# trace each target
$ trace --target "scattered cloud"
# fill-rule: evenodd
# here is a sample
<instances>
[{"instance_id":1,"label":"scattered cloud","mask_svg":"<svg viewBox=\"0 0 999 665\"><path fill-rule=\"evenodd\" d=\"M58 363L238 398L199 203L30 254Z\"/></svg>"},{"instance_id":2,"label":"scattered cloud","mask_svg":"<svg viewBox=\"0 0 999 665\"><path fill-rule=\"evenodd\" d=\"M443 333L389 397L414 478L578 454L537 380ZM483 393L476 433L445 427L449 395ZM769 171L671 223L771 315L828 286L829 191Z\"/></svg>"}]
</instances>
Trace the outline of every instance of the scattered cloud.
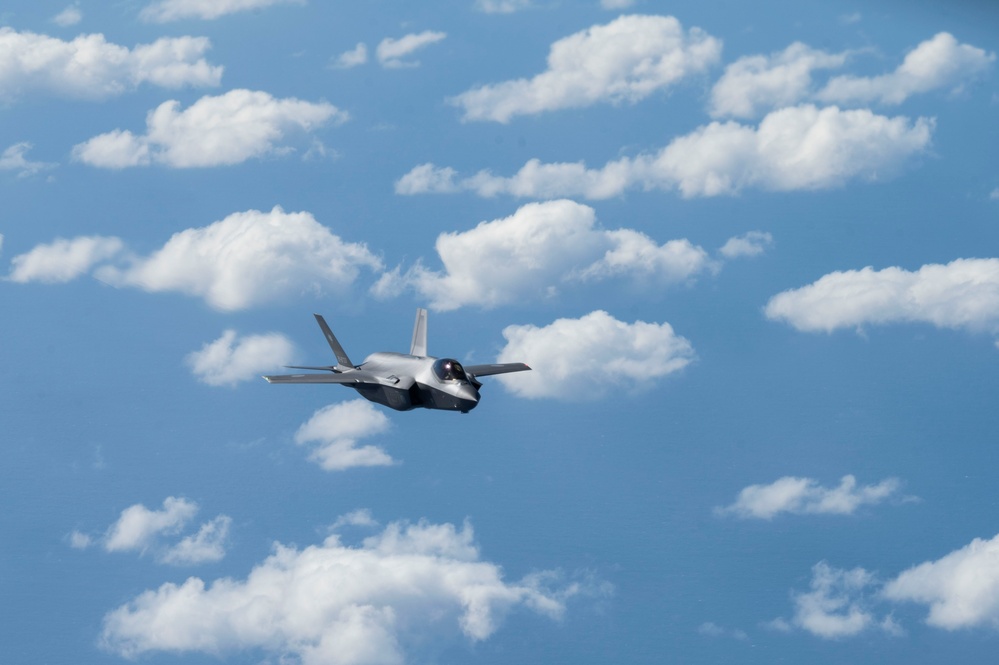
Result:
<instances>
[{"instance_id":1,"label":"scattered cloud","mask_svg":"<svg viewBox=\"0 0 999 665\"><path fill-rule=\"evenodd\" d=\"M924 562L905 571L884 586L883 595L891 601L920 603L929 606L929 614L926 621L929 625L947 630L954 630L986 626L999 627L999 534L990 540L977 538L967 545L935 561Z\"/></svg>"},{"instance_id":2,"label":"scattered cloud","mask_svg":"<svg viewBox=\"0 0 999 665\"><path fill-rule=\"evenodd\" d=\"M365 64L368 60L368 52L365 43L359 43L351 50L343 53L333 60L331 66L336 69L348 69Z\"/></svg>"},{"instance_id":3,"label":"scattered cloud","mask_svg":"<svg viewBox=\"0 0 999 665\"><path fill-rule=\"evenodd\" d=\"M83 550L99 543L106 552L152 552L159 563L174 565L192 565L219 561L224 558L231 518L225 515L220 515L202 525L195 534L189 535L176 542L169 542L181 533L199 511L198 505L190 500L171 496L164 500L162 510L151 510L140 504L136 504L122 511L118 520L108 528L102 536L96 537L74 530L68 537L69 545L75 549Z\"/></svg>"},{"instance_id":4,"label":"scattered cloud","mask_svg":"<svg viewBox=\"0 0 999 665\"><path fill-rule=\"evenodd\" d=\"M129 267L104 266L95 273L98 278L115 286L134 286L150 292L175 291L204 298L212 308L227 311L238 310L307 291L322 293L329 291L342 292L354 282L361 268L380 270L383 264L364 245L345 242L307 212L287 213L278 206L267 212L252 210L233 214L206 227L188 229L173 235L163 247L147 257L132 257Z\"/></svg>"},{"instance_id":5,"label":"scattered cloud","mask_svg":"<svg viewBox=\"0 0 999 665\"><path fill-rule=\"evenodd\" d=\"M140 19L147 22L160 23L189 19L213 20L229 14L245 11L256 10L280 4L305 4L305 0L159 0L144 7L139 15Z\"/></svg>"},{"instance_id":6,"label":"scattered cloud","mask_svg":"<svg viewBox=\"0 0 999 665\"><path fill-rule=\"evenodd\" d=\"M661 245L642 233L627 229L608 231L597 228L595 212L591 207L567 200L526 204L509 217L481 223L469 231L440 234L435 246L445 270L433 272L419 263L404 274L400 269L384 274L372 290L379 297L393 296L407 288L415 289L436 311L447 311L470 305L489 308L525 299L549 297L564 285L620 277L649 281L657 286L684 282L716 267L705 251L686 240L673 240Z\"/></svg>"},{"instance_id":7,"label":"scattered cloud","mask_svg":"<svg viewBox=\"0 0 999 665\"><path fill-rule=\"evenodd\" d=\"M999 200L999 186L991 191L989 196L990 200Z\"/></svg>"},{"instance_id":8,"label":"scattered cloud","mask_svg":"<svg viewBox=\"0 0 999 665\"><path fill-rule=\"evenodd\" d=\"M557 620L565 613L567 599L585 590L578 584L558 585L555 572L535 573L513 584L503 581L501 567L481 558L468 522L462 528L423 521L416 524L394 522L356 547L344 545L336 533L320 544L300 549L275 543L273 554L256 566L245 579L222 578L209 584L194 576L179 585L170 582L141 594L105 615L100 643L107 650L130 659L156 651L184 652L197 651L217 656L248 650L262 650L280 660L292 659L306 663L402 663L413 648L449 642L460 635L472 641L485 640L498 630L505 614L522 607Z\"/></svg>"},{"instance_id":9,"label":"scattered cloud","mask_svg":"<svg viewBox=\"0 0 999 665\"><path fill-rule=\"evenodd\" d=\"M26 94L36 92L79 99L100 100L119 95L144 83L169 88L219 86L224 67L211 65L202 57L212 44L206 37L186 37L162 38L150 44L139 44L132 49L107 42L102 34L81 35L69 42L44 35L28 32L18 32L8 27L0 27L0 100L10 102Z\"/></svg>"},{"instance_id":10,"label":"scattered cloud","mask_svg":"<svg viewBox=\"0 0 999 665\"><path fill-rule=\"evenodd\" d=\"M237 333L233 330L226 330L220 338L204 345L200 350L191 353L184 359L200 382L215 386L234 386L241 382L259 378L261 372L292 362L294 347L290 340L278 333L245 336L237 339Z\"/></svg>"},{"instance_id":11,"label":"scattered cloud","mask_svg":"<svg viewBox=\"0 0 999 665\"><path fill-rule=\"evenodd\" d=\"M636 0L600 0L600 4L603 9L612 10L616 10L625 9L633 6L636 4Z\"/></svg>"},{"instance_id":12,"label":"scattered cloud","mask_svg":"<svg viewBox=\"0 0 999 665\"><path fill-rule=\"evenodd\" d=\"M755 231L751 231L740 236L729 238L725 244L719 249L719 253L727 259L731 259L741 257L751 257L758 256L765 252L773 243L773 239L771 234L767 232Z\"/></svg>"},{"instance_id":13,"label":"scattered cloud","mask_svg":"<svg viewBox=\"0 0 999 665\"><path fill-rule=\"evenodd\" d=\"M698 633L704 636L714 638L730 638L740 640L747 640L748 636L744 631L737 629L727 629L712 622L705 622L698 627Z\"/></svg>"},{"instance_id":14,"label":"scattered cloud","mask_svg":"<svg viewBox=\"0 0 999 665\"><path fill-rule=\"evenodd\" d=\"M902 168L906 161L928 149L935 121L921 118L913 122L904 117L887 118L865 110L845 110L804 105L770 112L756 128L733 122L713 122L677 139L656 153L618 159L599 169L588 169L584 163L543 163L533 158L512 177L497 176L486 170L459 181L453 168L425 164L415 168L396 182L395 191L400 194L474 192L485 198L503 194L519 197L550 198L562 196L607 199L637 188L648 190L678 190L684 198L738 194L741 190L752 187L772 191L816 190L840 186L851 179L880 180Z\"/></svg>"},{"instance_id":15,"label":"scattered cloud","mask_svg":"<svg viewBox=\"0 0 999 665\"><path fill-rule=\"evenodd\" d=\"M875 581L870 573L861 568L846 570L833 568L823 561L813 566L810 587L808 592L796 592L792 594L795 613L789 624L825 639L837 639L856 635L879 623L869 608L868 588L873 586Z\"/></svg>"},{"instance_id":16,"label":"scattered cloud","mask_svg":"<svg viewBox=\"0 0 999 665\"><path fill-rule=\"evenodd\" d=\"M834 488L824 488L814 479L787 476L767 485L752 485L741 490L735 502L730 506L716 508L715 513L720 516L732 515L745 519L754 518L771 520L780 513L805 514L828 514L851 515L862 505L872 505L882 502L896 493L900 485L897 479L889 478L877 484L858 487L854 476L848 474L842 478L839 486Z\"/></svg>"},{"instance_id":17,"label":"scattered cloud","mask_svg":"<svg viewBox=\"0 0 999 665\"><path fill-rule=\"evenodd\" d=\"M315 443L310 458L327 471L340 471L355 467L386 466L396 463L382 448L373 445L357 446L358 440L384 433L391 426L388 418L364 398L327 406L315 412L311 418L299 428L295 435L295 441L299 444Z\"/></svg>"},{"instance_id":18,"label":"scattered cloud","mask_svg":"<svg viewBox=\"0 0 999 665\"><path fill-rule=\"evenodd\" d=\"M913 323L929 323L940 328L963 329L973 332L999 332L999 258L985 259L958 259L946 265L928 263L913 273L894 266L877 271L870 267L864 269L829 273L810 285L783 292L771 298L765 308L765 314L771 320L782 321L803 332L829 332L841 328L859 328L868 324Z\"/></svg>"},{"instance_id":19,"label":"scattered cloud","mask_svg":"<svg viewBox=\"0 0 999 665\"><path fill-rule=\"evenodd\" d=\"M525 398L540 398L551 397L568 400L586 400L598 398L611 390L637 390L650 387L657 380L681 370L696 358L689 340L675 334L669 323L648 323L640 321L630 324L618 321L606 312L597 310L578 319L560 318L548 326L514 325L504 328L503 335L507 341L496 362L527 362L534 371L519 375L515 381L503 374L496 377L510 392Z\"/></svg>"},{"instance_id":20,"label":"scattered cloud","mask_svg":"<svg viewBox=\"0 0 999 665\"><path fill-rule=\"evenodd\" d=\"M0 170L10 170L17 171L17 177L21 178L32 176L43 170L54 168L58 164L42 162L35 162L29 161L26 157L27 152L32 148L32 144L28 142L21 142L13 145L4 150L0 157Z\"/></svg>"},{"instance_id":21,"label":"scattered cloud","mask_svg":"<svg viewBox=\"0 0 999 665\"><path fill-rule=\"evenodd\" d=\"M860 77L849 75L834 77L816 96L821 101L841 104L860 103L900 104L913 95L943 88L954 90L983 73L996 59L996 55L970 45L959 43L950 33L942 32L921 43L907 55L901 65L892 73L873 77Z\"/></svg>"},{"instance_id":22,"label":"scattered cloud","mask_svg":"<svg viewBox=\"0 0 999 665\"><path fill-rule=\"evenodd\" d=\"M124 248L124 243L117 237L86 236L70 239L59 238L51 243L39 245L27 253L16 256L11 261L11 271L6 279L19 283L37 282L48 283L64 283L72 280L89 271L97 264L120 254Z\"/></svg>"},{"instance_id":23,"label":"scattered cloud","mask_svg":"<svg viewBox=\"0 0 999 665\"><path fill-rule=\"evenodd\" d=\"M131 131L118 129L95 137L73 147L74 158L92 166L107 168L123 168L158 164L176 168L210 167L237 164L252 158L289 151L283 142L295 132L309 133L329 122L340 124L348 119L347 113L326 102L312 103L293 98L277 99L264 92L236 89L219 96L205 96L181 112L179 100L166 101L149 113L146 119L147 133L141 136L134 135Z\"/></svg>"},{"instance_id":24,"label":"scattered cloud","mask_svg":"<svg viewBox=\"0 0 999 665\"><path fill-rule=\"evenodd\" d=\"M532 8L534 6L532 0L476 0L475 6L476 10L489 14L508 14L523 10Z\"/></svg>"},{"instance_id":25,"label":"scattered cloud","mask_svg":"<svg viewBox=\"0 0 999 665\"><path fill-rule=\"evenodd\" d=\"M408 34L398 39L386 38L379 43L376 49L376 58L383 67L392 68L414 67L419 66L419 61L404 60L415 52L428 46L441 41L446 38L446 33L429 31Z\"/></svg>"},{"instance_id":26,"label":"scattered cloud","mask_svg":"<svg viewBox=\"0 0 999 665\"><path fill-rule=\"evenodd\" d=\"M813 70L837 68L845 63L848 53L832 54L811 48L803 43L795 42L781 52L767 56L761 55L745 56L727 66L724 73L712 89L710 98L709 111L712 117L730 116L744 118L753 118L773 109L796 104L812 94L812 75Z\"/></svg>"},{"instance_id":27,"label":"scattered cloud","mask_svg":"<svg viewBox=\"0 0 999 665\"><path fill-rule=\"evenodd\" d=\"M553 43L548 56L548 69L530 79L518 79L471 89L451 99L452 104L463 109L465 121L486 120L507 123L514 117L564 109L585 107L598 103L635 103L658 91L667 89L687 77L704 72L719 60L722 42L696 27L685 32L678 20L670 16L621 16L607 25L595 25Z\"/></svg>"},{"instance_id":28,"label":"scattered cloud","mask_svg":"<svg viewBox=\"0 0 999 665\"><path fill-rule=\"evenodd\" d=\"M78 24L82 19L83 15L77 2L68 6L52 18L52 21L61 27L67 27Z\"/></svg>"}]
</instances>

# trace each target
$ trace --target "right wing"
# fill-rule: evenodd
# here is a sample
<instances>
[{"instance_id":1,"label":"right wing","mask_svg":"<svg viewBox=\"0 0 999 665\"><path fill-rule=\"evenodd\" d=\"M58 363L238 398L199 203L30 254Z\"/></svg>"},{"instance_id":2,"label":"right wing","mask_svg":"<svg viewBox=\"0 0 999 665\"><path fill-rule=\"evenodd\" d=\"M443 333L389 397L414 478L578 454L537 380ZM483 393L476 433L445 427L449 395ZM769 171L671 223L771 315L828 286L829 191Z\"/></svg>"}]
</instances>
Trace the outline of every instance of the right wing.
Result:
<instances>
[{"instance_id":1,"label":"right wing","mask_svg":"<svg viewBox=\"0 0 999 665\"><path fill-rule=\"evenodd\" d=\"M466 373L471 374L476 377L531 370L529 366L523 363L506 363L504 364L495 364L464 366Z\"/></svg>"},{"instance_id":2,"label":"right wing","mask_svg":"<svg viewBox=\"0 0 999 665\"><path fill-rule=\"evenodd\" d=\"M348 385L357 384L382 384L383 382L378 376L364 371L357 370L340 373L327 373L280 375L268 375L262 377L270 383L281 384L344 384Z\"/></svg>"}]
</instances>

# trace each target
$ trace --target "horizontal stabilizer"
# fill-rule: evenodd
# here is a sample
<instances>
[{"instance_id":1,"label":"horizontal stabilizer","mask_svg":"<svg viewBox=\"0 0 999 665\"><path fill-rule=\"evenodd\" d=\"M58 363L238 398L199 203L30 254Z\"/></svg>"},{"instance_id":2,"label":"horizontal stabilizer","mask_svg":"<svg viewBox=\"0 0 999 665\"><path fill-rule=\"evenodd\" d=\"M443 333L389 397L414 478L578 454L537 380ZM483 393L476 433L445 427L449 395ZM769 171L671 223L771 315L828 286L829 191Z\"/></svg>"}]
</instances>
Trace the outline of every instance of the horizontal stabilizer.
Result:
<instances>
[{"instance_id":1,"label":"horizontal stabilizer","mask_svg":"<svg viewBox=\"0 0 999 665\"><path fill-rule=\"evenodd\" d=\"M270 383L281 384L342 384L346 385L365 384L382 384L383 382L378 376L365 371L355 370L339 373L296 374L288 375L270 375L262 377Z\"/></svg>"},{"instance_id":2,"label":"horizontal stabilizer","mask_svg":"<svg viewBox=\"0 0 999 665\"><path fill-rule=\"evenodd\" d=\"M491 364L470 366L466 365L464 367L466 373L477 377L531 370L529 366L523 363L507 363L503 364Z\"/></svg>"}]
</instances>

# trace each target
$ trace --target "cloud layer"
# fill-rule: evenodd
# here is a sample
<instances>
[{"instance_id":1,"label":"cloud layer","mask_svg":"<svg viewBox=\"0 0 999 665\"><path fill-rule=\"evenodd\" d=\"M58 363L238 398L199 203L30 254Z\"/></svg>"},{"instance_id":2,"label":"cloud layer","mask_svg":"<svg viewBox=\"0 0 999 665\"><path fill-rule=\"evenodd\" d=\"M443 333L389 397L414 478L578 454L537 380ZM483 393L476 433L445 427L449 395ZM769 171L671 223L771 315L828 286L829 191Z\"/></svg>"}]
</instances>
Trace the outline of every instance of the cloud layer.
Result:
<instances>
[{"instance_id":1,"label":"cloud layer","mask_svg":"<svg viewBox=\"0 0 999 665\"><path fill-rule=\"evenodd\" d=\"M32 32L19 32L7 27L0 27L0 100L12 101L26 94L35 92L80 99L99 100L118 95L145 83L168 88L219 86L224 68L208 64L203 55L212 46L206 37L190 37L162 38L150 44L140 44L131 49L108 42L102 34L81 35L69 42Z\"/></svg>"},{"instance_id":2,"label":"cloud layer","mask_svg":"<svg viewBox=\"0 0 999 665\"><path fill-rule=\"evenodd\" d=\"M533 398L552 397L567 400L587 400L596 399L611 390L638 390L647 388L660 379L681 370L694 360L695 354L689 340L675 334L669 323L648 323L640 321L630 324L619 321L607 313L599 310L577 319L559 319L547 326L521 325L509 326L502 331L507 342L496 362L527 362L534 371L520 374L514 379L506 375L496 377L510 391L522 397Z\"/></svg>"},{"instance_id":3,"label":"cloud layer","mask_svg":"<svg viewBox=\"0 0 999 665\"><path fill-rule=\"evenodd\" d=\"M288 151L285 141L297 133L308 133L330 122L339 123L347 120L348 115L327 102L312 103L292 98L278 99L264 92L236 89L219 96L204 96L185 110L180 110L180 102L173 100L165 102L149 113L146 119L147 130L145 135L135 135L131 131L118 129L92 138L73 147L74 158L92 166L107 168L125 168L158 164L175 168L211 167L237 164L253 158Z\"/></svg>"},{"instance_id":4,"label":"cloud layer","mask_svg":"<svg viewBox=\"0 0 999 665\"><path fill-rule=\"evenodd\" d=\"M675 140L656 153L618 159L598 169L588 169L584 163L543 163L536 159L528 161L513 177L497 176L486 170L468 178L458 179L454 169L427 164L417 166L395 183L397 194L472 192L485 197L505 194L518 197L547 198L566 196L605 200L633 189L678 191L686 198L737 194L744 189L757 188L772 191L816 190L838 187L853 179L880 180L901 169L910 159L928 149L935 122L924 118L913 121L903 117L888 118L865 109L849 110L801 105L770 112L756 128L733 122L713 122Z\"/></svg>"},{"instance_id":5,"label":"cloud layer","mask_svg":"<svg viewBox=\"0 0 999 665\"><path fill-rule=\"evenodd\" d=\"M517 116L569 108L585 107L601 102L634 103L691 75L703 72L719 60L722 43L696 27L686 32L674 17L633 15L620 17L606 25L596 25L557 41L550 47L547 70L530 79L518 79L471 89L451 99L451 103L462 108L464 120L489 120L505 123Z\"/></svg>"},{"instance_id":6,"label":"cloud layer","mask_svg":"<svg viewBox=\"0 0 999 665\"><path fill-rule=\"evenodd\" d=\"M355 548L343 544L337 534L304 549L275 544L274 553L255 567L244 580L224 578L209 584L193 576L180 585L169 583L145 592L105 616L101 642L106 649L129 659L155 651L196 651L218 656L258 648L282 660L291 656L306 665L333 663L344 665L401 663L417 641L425 645L462 635L473 641L485 640L498 629L505 613L522 606L554 619L565 611L564 601L576 588L546 589L543 582L551 575L538 573L513 583L504 583L499 566L481 559L468 523L459 530L450 524L414 523L393 523Z\"/></svg>"},{"instance_id":7,"label":"cloud layer","mask_svg":"<svg viewBox=\"0 0 999 665\"><path fill-rule=\"evenodd\" d=\"M686 240L672 240L661 246L643 233L626 229L608 231L597 228L595 210L567 199L524 205L509 217L481 223L469 231L440 234L435 246L445 270L433 272L419 263L404 274L398 269L383 276L372 290L376 295L387 297L409 287L430 301L430 306L441 312L469 305L492 307L526 299L550 297L565 285L618 277L647 280L658 286L684 282L716 267L705 251Z\"/></svg>"},{"instance_id":8,"label":"cloud layer","mask_svg":"<svg viewBox=\"0 0 999 665\"><path fill-rule=\"evenodd\" d=\"M783 292L771 298L765 308L766 316L772 320L782 321L801 331L814 332L830 332L842 328L859 328L866 325L916 322L929 323L938 327L976 331L999 332L999 259L958 259L946 265L928 264L913 272L894 267L877 270L870 268L827 274L812 284Z\"/></svg>"}]
</instances>

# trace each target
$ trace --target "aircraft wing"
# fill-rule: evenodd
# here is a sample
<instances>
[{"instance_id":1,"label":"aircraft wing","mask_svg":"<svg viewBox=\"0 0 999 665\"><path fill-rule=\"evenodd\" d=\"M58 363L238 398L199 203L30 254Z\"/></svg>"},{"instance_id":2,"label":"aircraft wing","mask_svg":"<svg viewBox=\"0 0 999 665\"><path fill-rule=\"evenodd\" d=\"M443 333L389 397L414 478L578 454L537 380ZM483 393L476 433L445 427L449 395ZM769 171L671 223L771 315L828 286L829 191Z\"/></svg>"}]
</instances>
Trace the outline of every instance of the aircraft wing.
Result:
<instances>
[{"instance_id":1,"label":"aircraft wing","mask_svg":"<svg viewBox=\"0 0 999 665\"><path fill-rule=\"evenodd\" d=\"M464 368L467 373L477 377L531 370L529 366L523 363L507 363L505 364L496 364L476 365L470 366L465 364Z\"/></svg>"},{"instance_id":2,"label":"aircraft wing","mask_svg":"<svg viewBox=\"0 0 999 665\"><path fill-rule=\"evenodd\" d=\"M274 375L262 376L267 382L278 384L344 384L348 385L357 384L381 384L385 383L378 376L369 372L356 370L340 373L318 373L283 375Z\"/></svg>"}]
</instances>

